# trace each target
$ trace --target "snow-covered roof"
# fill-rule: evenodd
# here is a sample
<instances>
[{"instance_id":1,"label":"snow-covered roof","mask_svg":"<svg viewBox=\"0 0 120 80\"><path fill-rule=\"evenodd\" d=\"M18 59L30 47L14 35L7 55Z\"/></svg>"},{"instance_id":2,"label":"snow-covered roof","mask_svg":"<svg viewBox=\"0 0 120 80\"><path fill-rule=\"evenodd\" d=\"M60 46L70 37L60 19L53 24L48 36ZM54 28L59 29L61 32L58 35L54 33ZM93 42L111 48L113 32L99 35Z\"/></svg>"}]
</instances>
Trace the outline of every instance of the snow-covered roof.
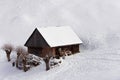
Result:
<instances>
[{"instance_id":1,"label":"snow-covered roof","mask_svg":"<svg viewBox=\"0 0 120 80\"><path fill-rule=\"evenodd\" d=\"M82 42L78 36L76 34L70 27L66 26L61 26L63 27L53 27L39 28L38 29L41 34L49 45L51 47L61 46L65 45L78 44L82 43Z\"/></svg>"}]
</instances>

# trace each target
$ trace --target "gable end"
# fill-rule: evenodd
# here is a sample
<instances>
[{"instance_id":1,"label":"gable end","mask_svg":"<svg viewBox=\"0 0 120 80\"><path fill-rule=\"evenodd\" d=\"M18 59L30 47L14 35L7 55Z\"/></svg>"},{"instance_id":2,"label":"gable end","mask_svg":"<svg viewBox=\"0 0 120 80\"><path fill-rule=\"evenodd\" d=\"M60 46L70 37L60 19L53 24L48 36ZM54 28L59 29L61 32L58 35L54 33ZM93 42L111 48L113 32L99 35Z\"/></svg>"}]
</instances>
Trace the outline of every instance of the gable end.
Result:
<instances>
[{"instance_id":1,"label":"gable end","mask_svg":"<svg viewBox=\"0 0 120 80\"><path fill-rule=\"evenodd\" d=\"M37 47L35 48L39 47L43 48L46 47L50 47L46 41L38 30L37 28L36 28L26 42L24 46L31 47Z\"/></svg>"}]
</instances>

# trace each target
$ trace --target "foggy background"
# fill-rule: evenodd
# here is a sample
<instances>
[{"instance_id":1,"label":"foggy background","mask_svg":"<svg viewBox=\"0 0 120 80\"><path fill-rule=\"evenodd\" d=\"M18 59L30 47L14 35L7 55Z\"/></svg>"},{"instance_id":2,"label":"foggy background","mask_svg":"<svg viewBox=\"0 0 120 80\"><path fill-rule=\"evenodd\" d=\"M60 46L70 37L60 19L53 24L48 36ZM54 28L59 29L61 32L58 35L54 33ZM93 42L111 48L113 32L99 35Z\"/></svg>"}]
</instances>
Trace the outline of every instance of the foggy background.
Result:
<instances>
[{"instance_id":1,"label":"foggy background","mask_svg":"<svg viewBox=\"0 0 120 80\"><path fill-rule=\"evenodd\" d=\"M99 48L119 48L120 40L120 0L0 0L0 42L1 46L3 43L10 43L16 45L23 45L36 27L40 27L59 26L71 26L72 28L77 34L83 42L83 44L81 47L84 49L88 49L93 50Z\"/></svg>"}]
</instances>

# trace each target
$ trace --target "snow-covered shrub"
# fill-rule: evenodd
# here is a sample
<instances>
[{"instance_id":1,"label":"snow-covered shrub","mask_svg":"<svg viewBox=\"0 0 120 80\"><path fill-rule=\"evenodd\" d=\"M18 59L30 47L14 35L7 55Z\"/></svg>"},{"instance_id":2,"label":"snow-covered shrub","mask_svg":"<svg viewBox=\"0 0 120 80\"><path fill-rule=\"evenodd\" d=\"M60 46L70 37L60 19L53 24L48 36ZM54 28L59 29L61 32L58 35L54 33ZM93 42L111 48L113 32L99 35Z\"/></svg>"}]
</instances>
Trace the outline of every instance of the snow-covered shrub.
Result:
<instances>
[{"instance_id":1,"label":"snow-covered shrub","mask_svg":"<svg viewBox=\"0 0 120 80\"><path fill-rule=\"evenodd\" d=\"M42 60L43 59L39 57L32 54L26 54L25 56L22 54L20 54L17 59L16 61L17 65L17 68L22 69L25 71L25 72L29 69L34 66L36 66L40 64ZM24 69L25 69L26 70L24 70Z\"/></svg>"},{"instance_id":2,"label":"snow-covered shrub","mask_svg":"<svg viewBox=\"0 0 120 80\"><path fill-rule=\"evenodd\" d=\"M62 57L59 58L61 59L57 59L53 57L51 57L50 60L49 64L51 69L52 68L53 68L60 65L63 61Z\"/></svg>"},{"instance_id":3,"label":"snow-covered shrub","mask_svg":"<svg viewBox=\"0 0 120 80\"><path fill-rule=\"evenodd\" d=\"M16 67L20 69L23 69L25 72L33 66L36 66L40 64L41 58L32 54L29 54L25 48L20 46L21 47L17 47L16 49L17 55L16 63Z\"/></svg>"},{"instance_id":4,"label":"snow-covered shrub","mask_svg":"<svg viewBox=\"0 0 120 80\"><path fill-rule=\"evenodd\" d=\"M65 52L65 56L67 56L72 55L72 51L68 50L66 51ZM64 55L63 54L63 56L64 56Z\"/></svg>"},{"instance_id":5,"label":"snow-covered shrub","mask_svg":"<svg viewBox=\"0 0 120 80\"><path fill-rule=\"evenodd\" d=\"M31 65L35 66L39 65L41 62L42 60L43 59L37 56L32 54L28 54L27 57L27 62L32 64L29 65L33 66Z\"/></svg>"}]
</instances>

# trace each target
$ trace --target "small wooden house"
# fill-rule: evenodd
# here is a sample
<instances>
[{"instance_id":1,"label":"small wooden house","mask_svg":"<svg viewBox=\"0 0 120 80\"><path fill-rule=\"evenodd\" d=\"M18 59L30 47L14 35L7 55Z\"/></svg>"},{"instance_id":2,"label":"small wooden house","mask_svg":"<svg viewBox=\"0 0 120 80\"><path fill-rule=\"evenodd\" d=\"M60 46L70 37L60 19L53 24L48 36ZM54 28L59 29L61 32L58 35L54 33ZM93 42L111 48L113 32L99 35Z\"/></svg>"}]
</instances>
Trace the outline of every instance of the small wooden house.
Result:
<instances>
[{"instance_id":1,"label":"small wooden house","mask_svg":"<svg viewBox=\"0 0 120 80\"><path fill-rule=\"evenodd\" d=\"M64 53L74 53L72 54L79 52L80 52L80 50L79 46L82 42L72 29L69 27L49 27L45 28L36 28L25 44L25 46L28 48L28 52L32 54L34 54L41 57L45 57L46 55L51 56L62 56L66 54Z\"/></svg>"}]
</instances>

